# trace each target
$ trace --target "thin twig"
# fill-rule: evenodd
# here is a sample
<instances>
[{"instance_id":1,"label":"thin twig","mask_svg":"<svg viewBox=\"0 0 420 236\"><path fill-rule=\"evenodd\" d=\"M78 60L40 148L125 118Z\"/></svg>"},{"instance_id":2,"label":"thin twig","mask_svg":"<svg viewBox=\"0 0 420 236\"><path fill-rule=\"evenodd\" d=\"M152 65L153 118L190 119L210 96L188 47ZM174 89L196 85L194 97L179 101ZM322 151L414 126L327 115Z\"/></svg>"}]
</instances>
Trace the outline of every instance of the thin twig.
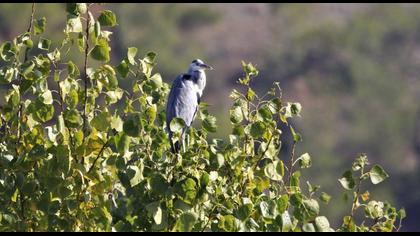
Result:
<instances>
[{"instance_id":1,"label":"thin twig","mask_svg":"<svg viewBox=\"0 0 420 236\"><path fill-rule=\"evenodd\" d=\"M360 188L362 180L362 178L364 174L364 169L362 166L361 172L361 176L359 178L357 185L356 192L356 196L354 198L352 205L350 219L348 222L348 227L350 227L350 223L354 217L354 215L356 208L356 204L357 204L360 192Z\"/></svg>"},{"instance_id":2,"label":"thin twig","mask_svg":"<svg viewBox=\"0 0 420 236\"><path fill-rule=\"evenodd\" d=\"M93 169L93 168L95 165L97 161L101 156L102 154L109 142L109 140L107 140L107 141L102 147L100 151L92 164L92 165L89 169L87 173L88 175Z\"/></svg>"},{"instance_id":3,"label":"thin twig","mask_svg":"<svg viewBox=\"0 0 420 236\"><path fill-rule=\"evenodd\" d=\"M87 92L88 88L89 77L87 73L88 56L89 48L89 28L90 20L89 11L89 7L88 10L86 12L86 31L85 29L86 35L86 41L84 59L84 90L84 101L83 120L83 130L86 131L86 125L87 119L86 110L88 94ZM84 137L86 136L85 134Z\"/></svg>"},{"instance_id":4,"label":"thin twig","mask_svg":"<svg viewBox=\"0 0 420 236\"><path fill-rule=\"evenodd\" d=\"M32 7L31 16L29 24L27 31L27 33L31 34L33 21L35 10L35 3L32 3ZM26 62L28 58L28 56L29 48L27 47L26 46L25 55L24 61Z\"/></svg>"},{"instance_id":5,"label":"thin twig","mask_svg":"<svg viewBox=\"0 0 420 236\"><path fill-rule=\"evenodd\" d=\"M273 136L271 136L268 143L266 148L262 153L255 163L254 164L253 168L251 169L254 171L255 171L257 166L258 166L259 161L263 158L265 154L268 150L269 146L270 145L273 138ZM241 192L240 196L243 196L244 192L245 184L246 186L247 181L246 181L242 184L241 188Z\"/></svg>"},{"instance_id":6,"label":"thin twig","mask_svg":"<svg viewBox=\"0 0 420 236\"><path fill-rule=\"evenodd\" d=\"M262 153L261 155L258 159L254 165L253 170L254 172L255 170L258 165L259 161L263 158L265 154L268 150L269 149L269 145L270 145L273 138L273 135L272 135L269 140L266 148Z\"/></svg>"},{"instance_id":7,"label":"thin twig","mask_svg":"<svg viewBox=\"0 0 420 236\"><path fill-rule=\"evenodd\" d=\"M17 135L16 150L16 154L18 154L18 146L20 142L21 136L21 124L20 124L22 113L22 103L20 103L19 106L17 117L18 120L17 125ZM31 37L31 34L33 21L35 10L35 3L32 3L31 17L30 18L29 25L27 31L28 34L29 32L29 37ZM30 49L29 47L26 47L25 51L25 55L23 63L25 63L28 59L28 53ZM22 80L22 76L21 73L18 79L18 85L20 86ZM21 99L21 95L19 92L19 98L20 96L19 102Z\"/></svg>"},{"instance_id":8,"label":"thin twig","mask_svg":"<svg viewBox=\"0 0 420 236\"><path fill-rule=\"evenodd\" d=\"M294 157L295 153L296 141L294 141L292 147L292 149L290 159L290 164L288 170L289 171L288 176L288 180L286 182L290 187L291 182L291 178L293 171L293 167Z\"/></svg>"}]
</instances>

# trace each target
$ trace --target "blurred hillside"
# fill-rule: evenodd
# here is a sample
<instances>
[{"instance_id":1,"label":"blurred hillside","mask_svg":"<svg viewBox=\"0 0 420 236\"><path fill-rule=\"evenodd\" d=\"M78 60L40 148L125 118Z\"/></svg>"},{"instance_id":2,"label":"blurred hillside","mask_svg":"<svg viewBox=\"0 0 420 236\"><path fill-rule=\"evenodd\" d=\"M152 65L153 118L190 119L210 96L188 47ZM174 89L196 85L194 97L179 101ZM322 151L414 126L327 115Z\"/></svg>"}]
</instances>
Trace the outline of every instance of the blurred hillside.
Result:
<instances>
[{"instance_id":1,"label":"blurred hillside","mask_svg":"<svg viewBox=\"0 0 420 236\"><path fill-rule=\"evenodd\" d=\"M420 6L416 4L106 4L117 14L119 26L112 35L112 63L117 64L126 53L126 47L133 46L139 48L139 54L154 50L158 55L158 68L166 82L172 82L176 75L185 71L189 63L195 58L201 58L216 69L207 73L208 81L203 100L211 105L210 111L217 115L219 128L216 136L224 136L230 132L229 126L228 109L231 104L228 96L241 72L241 60L254 62L260 70L260 75L255 81L259 91L263 91L275 81L279 81L287 100L300 102L303 106L302 117L296 125L303 136L303 145L298 146L297 155L307 152L315 159L310 175L317 177L310 182L321 184L322 189L333 196L325 214L339 218L349 211L350 203L344 204L343 196L339 195L340 187L337 180L356 155L361 152L367 153L370 160L383 164L391 176L382 187L375 188L370 194L384 200L389 198L398 208L404 206L408 215L403 230L420 230L417 220L420 215L420 192L418 185L420 178ZM27 25L26 16L30 15L30 4L2 4L0 6L0 44L26 30ZM65 21L63 4L38 4L35 18L45 16L47 20L46 36L60 40ZM287 153L290 140L285 138L283 158Z\"/></svg>"}]
</instances>

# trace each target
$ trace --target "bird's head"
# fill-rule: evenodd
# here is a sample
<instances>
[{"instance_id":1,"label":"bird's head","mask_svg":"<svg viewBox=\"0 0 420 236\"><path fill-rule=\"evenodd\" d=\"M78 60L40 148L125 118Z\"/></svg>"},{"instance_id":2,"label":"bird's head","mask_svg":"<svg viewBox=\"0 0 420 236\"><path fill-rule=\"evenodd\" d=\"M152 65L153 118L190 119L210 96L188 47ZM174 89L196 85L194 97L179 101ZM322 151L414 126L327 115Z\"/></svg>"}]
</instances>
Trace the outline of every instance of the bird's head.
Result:
<instances>
[{"instance_id":1,"label":"bird's head","mask_svg":"<svg viewBox=\"0 0 420 236\"><path fill-rule=\"evenodd\" d=\"M189 69L188 69L190 72L195 71L212 70L214 69L210 66L205 64L202 60L198 59L194 59L196 60L193 60L189 67Z\"/></svg>"}]
</instances>

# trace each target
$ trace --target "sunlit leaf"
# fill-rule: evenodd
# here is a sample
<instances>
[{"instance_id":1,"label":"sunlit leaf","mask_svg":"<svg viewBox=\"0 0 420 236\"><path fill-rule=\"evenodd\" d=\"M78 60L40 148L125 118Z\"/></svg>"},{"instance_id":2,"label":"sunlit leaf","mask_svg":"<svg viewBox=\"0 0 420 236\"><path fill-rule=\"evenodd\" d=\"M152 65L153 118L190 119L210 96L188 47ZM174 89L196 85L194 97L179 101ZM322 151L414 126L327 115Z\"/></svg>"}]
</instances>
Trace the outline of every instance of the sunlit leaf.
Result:
<instances>
[{"instance_id":1,"label":"sunlit leaf","mask_svg":"<svg viewBox=\"0 0 420 236\"><path fill-rule=\"evenodd\" d=\"M353 173L349 170L345 172L339 180L339 181L343 187L344 188L348 190L352 190L355 186L355 182L353 178L352 174Z\"/></svg>"},{"instance_id":2,"label":"sunlit leaf","mask_svg":"<svg viewBox=\"0 0 420 236\"><path fill-rule=\"evenodd\" d=\"M187 232L191 231L197 219L197 217L195 214L191 213L183 213L177 220L175 226L175 230L178 231L183 232Z\"/></svg>"},{"instance_id":3,"label":"sunlit leaf","mask_svg":"<svg viewBox=\"0 0 420 236\"><path fill-rule=\"evenodd\" d=\"M101 26L108 26L112 27L117 25L117 22L115 14L111 11L109 10L105 10L100 12L100 16L98 18L99 23L100 21Z\"/></svg>"},{"instance_id":4,"label":"sunlit leaf","mask_svg":"<svg viewBox=\"0 0 420 236\"><path fill-rule=\"evenodd\" d=\"M108 62L110 59L110 50L111 50L108 44L108 41L104 39L100 39L94 47L90 52L89 54L93 59L104 62Z\"/></svg>"},{"instance_id":5,"label":"sunlit leaf","mask_svg":"<svg viewBox=\"0 0 420 236\"><path fill-rule=\"evenodd\" d=\"M385 171L380 165L374 165L370 171L369 173L370 179L373 184L377 184L383 181L389 177L389 176Z\"/></svg>"}]
</instances>

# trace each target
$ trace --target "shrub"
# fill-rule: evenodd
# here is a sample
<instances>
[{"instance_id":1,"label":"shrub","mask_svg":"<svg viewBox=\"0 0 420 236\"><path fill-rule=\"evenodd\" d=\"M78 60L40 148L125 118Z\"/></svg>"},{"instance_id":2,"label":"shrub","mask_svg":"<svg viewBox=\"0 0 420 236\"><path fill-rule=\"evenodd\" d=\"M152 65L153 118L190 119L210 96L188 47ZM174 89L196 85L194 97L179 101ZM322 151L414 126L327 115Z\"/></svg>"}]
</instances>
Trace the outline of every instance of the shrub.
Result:
<instances>
[{"instance_id":1,"label":"shrub","mask_svg":"<svg viewBox=\"0 0 420 236\"><path fill-rule=\"evenodd\" d=\"M126 57L117 65L110 65L109 28L119 25L113 12L104 9L96 18L90 11L91 3L67 4L67 22L62 43L52 42L42 36L46 25L46 18L35 20L32 14L28 31L1 45L0 54L2 61L0 81L8 87L1 110L0 169L0 230L5 231L316 231L334 231L325 216L320 215L320 201L327 203L331 197L326 192L319 192L319 187L308 182L304 185L300 183L300 173L311 166L312 160L309 154L295 155L295 146L303 139L289 122L301 113L300 103L283 101L281 88L277 82L264 96L259 96L250 85L251 80L257 80L258 70L250 63L241 62L245 75L238 80L240 90L233 90L230 97L235 102L230 110L232 133L225 139L209 140L207 135L217 129L216 118L207 111L207 104L201 103L196 122L201 124L190 128L181 154L171 154L166 128L164 107L169 87L153 69L156 64L156 53L150 52L140 59L137 55L137 48L128 48ZM344 217L342 226L336 231L389 231L398 230L405 215L404 209L397 212L389 203L371 200L368 192L361 193L360 183L369 178L373 184L378 184L389 176L378 164L367 171L368 158L363 154L356 159L351 169L345 172L339 181L346 191L353 191L353 202L350 215ZM283 132L291 132L293 137L292 151L289 157L279 155ZM357 209L364 209L365 220L359 225L355 223L354 215ZM75 63L68 59L72 53L80 53L84 59L83 63ZM183 122L175 120L169 125L182 128ZM131 85L126 90L119 84L124 80ZM99 62L99 66L90 66L89 58ZM279 128L283 122L289 128L285 130Z\"/></svg>"}]
</instances>

